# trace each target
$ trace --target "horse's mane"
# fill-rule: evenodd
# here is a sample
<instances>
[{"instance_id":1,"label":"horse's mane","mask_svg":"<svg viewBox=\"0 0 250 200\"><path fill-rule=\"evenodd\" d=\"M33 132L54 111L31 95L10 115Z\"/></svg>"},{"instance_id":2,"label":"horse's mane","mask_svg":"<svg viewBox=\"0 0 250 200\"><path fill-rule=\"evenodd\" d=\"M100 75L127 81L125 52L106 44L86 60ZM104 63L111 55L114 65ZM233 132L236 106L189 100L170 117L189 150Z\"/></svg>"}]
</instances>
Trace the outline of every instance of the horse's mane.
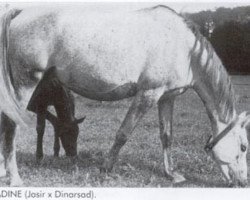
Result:
<instances>
[{"instance_id":1,"label":"horse's mane","mask_svg":"<svg viewBox=\"0 0 250 200\"><path fill-rule=\"evenodd\" d=\"M198 26L192 21L187 18L184 14L180 14L171 8L167 6L163 5L158 5L145 10L150 10L163 9L174 14L175 15L181 18L188 28L194 35L196 39L194 46L190 53L191 63L193 58L195 62L201 62L201 57L204 51L208 54L206 62L204 65L199 65L199 69L197 66L192 66L195 72L199 73L201 77L200 77L199 81L202 81L206 86L213 97L215 105L215 109L218 111L220 120L226 122L230 121L233 117L235 104L234 93L232 85L230 78L221 61L217 55L210 42L201 34ZM197 50L197 45L200 44L199 50Z\"/></svg>"},{"instance_id":2,"label":"horse's mane","mask_svg":"<svg viewBox=\"0 0 250 200\"><path fill-rule=\"evenodd\" d=\"M205 65L198 65L201 67L198 69L194 69L201 71L202 75L202 80L210 89L213 95L215 102L216 108L219 112L219 116L222 121L227 122L232 119L235 105L235 99L234 92L230 78L220 59L216 53L210 42L201 34L197 25L193 22L187 18L183 17L184 21L187 25L188 28L192 31L196 38L195 44L193 48L190 53L190 56L194 56L200 61L202 54L204 50L208 53L207 59ZM198 43L200 44L199 52L195 51Z\"/></svg>"}]
</instances>

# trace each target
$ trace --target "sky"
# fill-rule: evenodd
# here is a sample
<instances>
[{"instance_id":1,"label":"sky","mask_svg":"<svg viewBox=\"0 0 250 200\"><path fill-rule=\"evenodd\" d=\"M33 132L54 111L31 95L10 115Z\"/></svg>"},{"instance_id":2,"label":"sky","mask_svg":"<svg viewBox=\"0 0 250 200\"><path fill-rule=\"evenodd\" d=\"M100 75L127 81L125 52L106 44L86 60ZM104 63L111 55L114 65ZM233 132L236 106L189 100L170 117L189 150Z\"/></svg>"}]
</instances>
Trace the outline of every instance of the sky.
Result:
<instances>
[{"instance_id":1,"label":"sky","mask_svg":"<svg viewBox=\"0 0 250 200\"><path fill-rule=\"evenodd\" d=\"M108 2L108 6L111 10L112 8L125 9L138 9L140 8L153 6L159 4L163 4L168 6L172 8L178 12L198 12L204 10L214 10L219 7L226 7L231 8L241 6L245 6L249 5L250 7L250 0L235 0L219 1L209 0L201 0L197 1L193 0L180 0L154 1L156 0L146 1L147 2L140 0L135 1L115 0L108 1L106 0L99 0L95 1L96 3L91 2L90 0L88 2L88 0L84 2L81 0L73 0L74 3L79 4L84 4L88 6L90 6L94 4L101 8L107 5L107 1ZM23 0L17 2L6 1L12 6L15 7L22 7L20 8L38 5L44 5L48 6L52 3L48 0L43 1L31 0L27 0L23 1ZM54 0L53 2L65 5L69 4L73 4L68 0L64 1L60 0Z\"/></svg>"}]
</instances>

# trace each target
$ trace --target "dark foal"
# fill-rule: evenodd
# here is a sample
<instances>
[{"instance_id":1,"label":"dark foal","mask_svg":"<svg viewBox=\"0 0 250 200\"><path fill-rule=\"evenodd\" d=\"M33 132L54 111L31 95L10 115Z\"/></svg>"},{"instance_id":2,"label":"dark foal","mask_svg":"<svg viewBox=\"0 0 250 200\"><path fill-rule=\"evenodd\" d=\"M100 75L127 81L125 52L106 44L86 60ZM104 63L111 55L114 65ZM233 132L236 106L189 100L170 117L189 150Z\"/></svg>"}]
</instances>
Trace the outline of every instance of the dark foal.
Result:
<instances>
[{"instance_id":1,"label":"dark foal","mask_svg":"<svg viewBox=\"0 0 250 200\"><path fill-rule=\"evenodd\" d=\"M39 83L35 91L32 96L27 109L37 114L37 124L36 128L38 136L37 139L37 144L36 157L39 162L43 157L43 137L46 123L46 119L51 122L54 128L55 133L54 142L54 156L59 157L60 144L59 137L61 140L62 144L67 156L73 157L77 155L77 139L79 131L78 124L84 121L85 117L76 120L74 116L75 112L74 99L69 90L64 87L56 77L55 71L55 67L52 67L45 73L42 79ZM47 110L50 105L54 106L57 116L55 116Z\"/></svg>"}]
</instances>

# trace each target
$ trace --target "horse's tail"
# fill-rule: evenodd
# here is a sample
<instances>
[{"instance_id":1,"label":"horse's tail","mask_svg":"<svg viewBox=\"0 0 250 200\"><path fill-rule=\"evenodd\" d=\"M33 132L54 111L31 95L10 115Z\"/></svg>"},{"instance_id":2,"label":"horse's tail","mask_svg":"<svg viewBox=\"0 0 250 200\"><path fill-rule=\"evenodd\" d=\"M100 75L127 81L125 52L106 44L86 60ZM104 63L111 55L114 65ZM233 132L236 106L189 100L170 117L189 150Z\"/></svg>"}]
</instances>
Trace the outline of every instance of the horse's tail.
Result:
<instances>
[{"instance_id":1,"label":"horse's tail","mask_svg":"<svg viewBox=\"0 0 250 200\"><path fill-rule=\"evenodd\" d=\"M9 43L9 29L12 18L13 19L22 11L18 9L11 9L6 12L1 16L0 21L0 108L2 112L3 112L14 121L19 124L25 124L24 121L26 121L22 113L23 113L22 110L19 105L13 84L11 69L9 63L8 53Z\"/></svg>"}]
</instances>

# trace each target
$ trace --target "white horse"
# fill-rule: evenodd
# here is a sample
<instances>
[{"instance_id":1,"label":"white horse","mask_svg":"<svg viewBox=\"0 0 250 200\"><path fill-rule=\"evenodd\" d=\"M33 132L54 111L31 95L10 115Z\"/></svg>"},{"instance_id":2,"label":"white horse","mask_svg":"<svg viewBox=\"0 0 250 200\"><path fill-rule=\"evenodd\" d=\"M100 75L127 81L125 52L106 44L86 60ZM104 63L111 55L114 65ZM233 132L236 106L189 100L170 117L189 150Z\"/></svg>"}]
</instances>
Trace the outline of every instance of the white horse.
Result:
<instances>
[{"instance_id":1,"label":"white horse","mask_svg":"<svg viewBox=\"0 0 250 200\"><path fill-rule=\"evenodd\" d=\"M39 8L29 8L22 10L12 10L4 14L1 19L2 23L2 53L1 57L2 63L0 77L1 85L0 92L2 96L0 104L2 111L2 128L10 124L19 124L25 121L25 108L19 105L26 105L24 100L24 92L30 96L38 82L37 74L42 73L52 66L56 66L57 76L64 85L75 92L85 97L102 101L114 101L134 96L134 99L122 124L117 132L115 141L103 165L102 170L107 171L111 170L118 156L119 151L131 135L137 123L152 106L157 104L159 112L160 138L162 143L165 172L167 176L177 183L185 178L173 170L171 158L172 128L172 122L173 108L175 97L190 88L194 89L203 101L212 125L212 137L206 146L206 150L212 153L214 159L221 169L228 183L238 183L244 187L247 183L247 168L246 155L248 146L247 133L245 127L249 121L249 115L245 112L239 115L236 113L233 89L230 79L221 62L210 44L197 30L193 24L187 21L170 8L163 6L157 6L151 8L128 12L83 12L80 7L43 9ZM19 185L21 181L17 170L15 158L14 143L10 142L12 149L5 159L10 172L12 185ZM15 130L14 128L9 131L2 130L1 134L10 135L13 142ZM1 170L5 173L4 165L1 163Z\"/></svg>"}]
</instances>

